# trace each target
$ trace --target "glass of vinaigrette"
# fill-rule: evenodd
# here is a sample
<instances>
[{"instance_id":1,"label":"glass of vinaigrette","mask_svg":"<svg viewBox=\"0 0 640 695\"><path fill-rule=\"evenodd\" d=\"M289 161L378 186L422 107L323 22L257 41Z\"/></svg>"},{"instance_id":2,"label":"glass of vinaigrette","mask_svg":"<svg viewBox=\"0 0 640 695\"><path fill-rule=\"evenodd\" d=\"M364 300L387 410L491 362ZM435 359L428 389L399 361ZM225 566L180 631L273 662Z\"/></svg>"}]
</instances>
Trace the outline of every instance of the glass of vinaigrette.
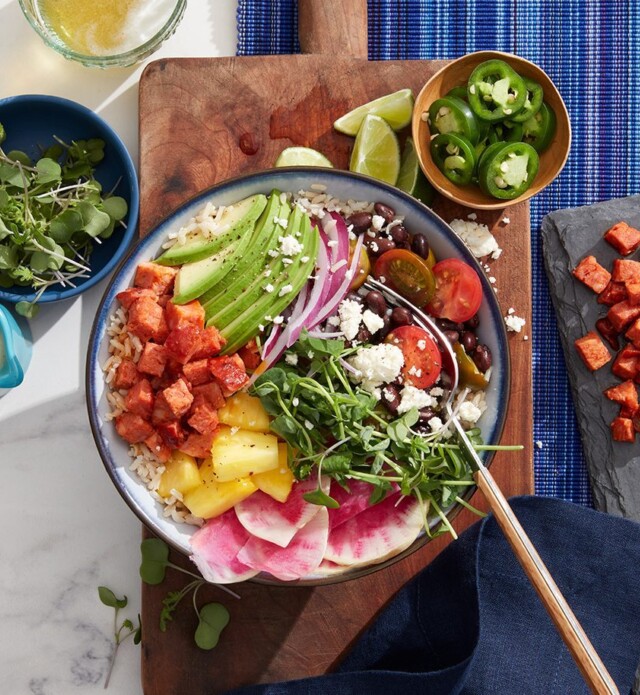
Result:
<instances>
[{"instance_id":1,"label":"glass of vinaigrette","mask_svg":"<svg viewBox=\"0 0 640 695\"><path fill-rule=\"evenodd\" d=\"M64 56L90 67L125 67L139 62L155 51L174 32L184 13L187 0L101 0L100 4L84 0L18 0L28 21L46 43Z\"/></svg>"}]
</instances>

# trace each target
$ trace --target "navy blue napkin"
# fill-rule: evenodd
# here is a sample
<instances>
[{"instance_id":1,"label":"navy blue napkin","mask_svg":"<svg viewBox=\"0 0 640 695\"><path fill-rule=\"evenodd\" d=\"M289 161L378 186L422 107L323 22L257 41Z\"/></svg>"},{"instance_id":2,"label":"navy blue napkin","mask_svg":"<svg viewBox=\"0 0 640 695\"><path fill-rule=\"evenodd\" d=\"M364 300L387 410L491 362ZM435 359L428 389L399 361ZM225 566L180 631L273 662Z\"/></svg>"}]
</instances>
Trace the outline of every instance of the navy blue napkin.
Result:
<instances>
[{"instance_id":1,"label":"navy blue napkin","mask_svg":"<svg viewBox=\"0 0 640 695\"><path fill-rule=\"evenodd\" d=\"M400 592L365 633L334 674L277 684L252 686L232 691L237 695L413 695L485 694L516 695L576 695L590 693L571 657L492 516L475 524ZM640 524L554 499L522 496L511 501L516 514L537 548L623 695L630 693L640 653Z\"/></svg>"}]
</instances>

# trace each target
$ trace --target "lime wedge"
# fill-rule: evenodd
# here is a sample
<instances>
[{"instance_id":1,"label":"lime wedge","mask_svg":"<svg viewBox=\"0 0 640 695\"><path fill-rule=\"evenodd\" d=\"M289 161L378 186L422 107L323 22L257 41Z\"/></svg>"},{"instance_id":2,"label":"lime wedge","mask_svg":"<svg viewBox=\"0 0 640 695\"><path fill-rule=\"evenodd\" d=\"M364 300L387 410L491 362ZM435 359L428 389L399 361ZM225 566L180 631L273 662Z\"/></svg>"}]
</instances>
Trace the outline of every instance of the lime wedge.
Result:
<instances>
[{"instance_id":1,"label":"lime wedge","mask_svg":"<svg viewBox=\"0 0 640 695\"><path fill-rule=\"evenodd\" d=\"M396 183L400 167L400 149L397 137L387 122L378 116L369 114L365 117L357 134L352 153L349 167L351 171L368 175L393 185Z\"/></svg>"},{"instance_id":2,"label":"lime wedge","mask_svg":"<svg viewBox=\"0 0 640 695\"><path fill-rule=\"evenodd\" d=\"M366 115L371 114L381 117L390 125L393 130L398 131L407 126L411 120L414 103L413 92L409 89L403 89L369 102L349 112L334 122L334 128L340 132L352 136L356 135Z\"/></svg>"},{"instance_id":3,"label":"lime wedge","mask_svg":"<svg viewBox=\"0 0 640 695\"><path fill-rule=\"evenodd\" d=\"M299 146L293 146L282 151L275 162L275 167L302 166L310 166L329 167L333 168L333 164L321 153L311 148Z\"/></svg>"},{"instance_id":4,"label":"lime wedge","mask_svg":"<svg viewBox=\"0 0 640 695\"><path fill-rule=\"evenodd\" d=\"M426 178L421 170L412 137L408 137L405 144L402 154L400 169L396 185L401 190L408 193L422 202L426 205L430 206L435 196L435 190Z\"/></svg>"}]
</instances>

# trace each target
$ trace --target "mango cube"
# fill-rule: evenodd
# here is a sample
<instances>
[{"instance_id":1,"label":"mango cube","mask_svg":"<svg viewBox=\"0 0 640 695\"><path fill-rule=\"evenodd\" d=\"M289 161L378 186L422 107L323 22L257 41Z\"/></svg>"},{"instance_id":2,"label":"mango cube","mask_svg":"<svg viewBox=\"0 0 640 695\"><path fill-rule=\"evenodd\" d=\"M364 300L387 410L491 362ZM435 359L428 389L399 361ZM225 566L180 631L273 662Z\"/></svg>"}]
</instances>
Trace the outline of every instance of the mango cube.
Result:
<instances>
[{"instance_id":1,"label":"mango cube","mask_svg":"<svg viewBox=\"0 0 640 695\"><path fill-rule=\"evenodd\" d=\"M288 465L287 445L279 442L278 447L278 459L279 463L277 468L262 473L254 474L251 478L252 482L262 491L276 500L282 503L286 502L293 485L295 479L293 474Z\"/></svg>"},{"instance_id":2,"label":"mango cube","mask_svg":"<svg viewBox=\"0 0 640 695\"><path fill-rule=\"evenodd\" d=\"M226 482L275 469L279 466L278 451L278 441L274 435L244 430L236 430L222 425L217 431L212 444L211 451L212 467L216 482Z\"/></svg>"},{"instance_id":3,"label":"mango cube","mask_svg":"<svg viewBox=\"0 0 640 695\"><path fill-rule=\"evenodd\" d=\"M165 470L161 477L158 492L163 498L170 498L173 488L183 495L201 484L200 474L196 460L191 456L179 451L174 451L171 457L165 464Z\"/></svg>"},{"instance_id":4,"label":"mango cube","mask_svg":"<svg viewBox=\"0 0 640 695\"><path fill-rule=\"evenodd\" d=\"M218 483L209 481L203 482L197 487L184 495L183 501L185 505L193 515L206 519L217 517L230 509L257 490L257 488L249 478L244 478L228 482Z\"/></svg>"},{"instance_id":5,"label":"mango cube","mask_svg":"<svg viewBox=\"0 0 640 695\"><path fill-rule=\"evenodd\" d=\"M244 392L240 391L228 398L224 407L218 411L219 422L227 425L245 430L261 432L265 433L269 432L269 415L263 407L259 398L251 396Z\"/></svg>"}]
</instances>

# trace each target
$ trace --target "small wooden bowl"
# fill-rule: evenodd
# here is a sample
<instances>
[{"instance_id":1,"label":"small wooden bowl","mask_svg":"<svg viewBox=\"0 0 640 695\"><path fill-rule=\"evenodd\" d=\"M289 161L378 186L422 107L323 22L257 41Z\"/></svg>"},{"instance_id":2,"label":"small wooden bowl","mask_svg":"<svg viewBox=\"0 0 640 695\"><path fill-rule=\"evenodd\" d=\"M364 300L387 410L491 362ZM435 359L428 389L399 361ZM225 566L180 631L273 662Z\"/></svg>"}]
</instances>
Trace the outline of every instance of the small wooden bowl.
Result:
<instances>
[{"instance_id":1,"label":"small wooden bowl","mask_svg":"<svg viewBox=\"0 0 640 695\"><path fill-rule=\"evenodd\" d=\"M558 176L565 164L569 154L571 142L571 125L566 107L555 85L546 73L535 64L512 54L493 51L483 51L470 54L451 62L430 78L417 97L412 119L412 133L421 168L433 186L446 197L465 206L478 209L501 209L521 202L535 195L547 186ZM518 74L538 82L543 88L545 101L555 112L557 123L555 135L547 149L541 154L539 171L531 187L522 195L512 200L500 200L486 194L475 184L457 185L448 180L433 162L430 151L430 132L428 124L420 118L435 100L443 96L454 87L466 84L471 73L479 64L492 59L501 59L510 65Z\"/></svg>"}]
</instances>

